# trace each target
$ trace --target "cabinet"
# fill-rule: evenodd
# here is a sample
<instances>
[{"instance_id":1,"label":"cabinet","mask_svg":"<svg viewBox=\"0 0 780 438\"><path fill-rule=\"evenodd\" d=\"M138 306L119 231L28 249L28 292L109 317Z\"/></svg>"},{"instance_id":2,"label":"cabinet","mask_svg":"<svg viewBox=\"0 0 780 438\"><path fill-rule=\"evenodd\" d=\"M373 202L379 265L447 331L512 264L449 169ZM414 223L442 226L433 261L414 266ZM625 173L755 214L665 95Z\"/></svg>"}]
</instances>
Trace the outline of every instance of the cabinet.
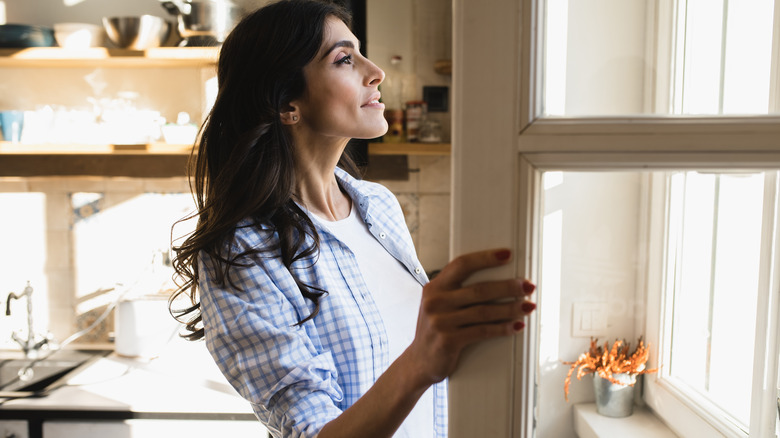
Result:
<instances>
[{"instance_id":1,"label":"cabinet","mask_svg":"<svg viewBox=\"0 0 780 438\"><path fill-rule=\"evenodd\" d=\"M96 175L101 176L122 176L148 178L181 176L185 174L186 163L193 145L183 144L170 144L159 142L129 147L106 144L36 144L0 142L0 176L22 177L51 175L66 176ZM87 68L100 69L195 69L200 71L201 86L215 74L215 67L219 48L199 47L165 47L139 51L119 49L95 48L76 50L54 48L0 49L0 70L6 68L17 68L54 70ZM393 144L372 143L369 148L369 154L386 155L448 155L450 146L446 144ZM202 86L197 92L201 94L202 107L208 106Z\"/></svg>"}]
</instances>

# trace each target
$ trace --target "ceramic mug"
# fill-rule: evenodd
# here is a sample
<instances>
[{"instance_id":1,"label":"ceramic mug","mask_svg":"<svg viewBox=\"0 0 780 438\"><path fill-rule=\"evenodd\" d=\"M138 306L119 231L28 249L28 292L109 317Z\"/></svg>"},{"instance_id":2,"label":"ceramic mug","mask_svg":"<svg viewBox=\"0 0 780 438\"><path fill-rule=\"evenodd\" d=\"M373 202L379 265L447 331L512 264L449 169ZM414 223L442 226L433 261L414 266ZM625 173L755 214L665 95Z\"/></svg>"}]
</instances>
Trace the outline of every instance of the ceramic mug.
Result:
<instances>
[{"instance_id":1,"label":"ceramic mug","mask_svg":"<svg viewBox=\"0 0 780 438\"><path fill-rule=\"evenodd\" d=\"M9 111L0 111L0 127L2 130L3 140L11 142L19 142L21 138L24 120L24 111L14 110Z\"/></svg>"}]
</instances>

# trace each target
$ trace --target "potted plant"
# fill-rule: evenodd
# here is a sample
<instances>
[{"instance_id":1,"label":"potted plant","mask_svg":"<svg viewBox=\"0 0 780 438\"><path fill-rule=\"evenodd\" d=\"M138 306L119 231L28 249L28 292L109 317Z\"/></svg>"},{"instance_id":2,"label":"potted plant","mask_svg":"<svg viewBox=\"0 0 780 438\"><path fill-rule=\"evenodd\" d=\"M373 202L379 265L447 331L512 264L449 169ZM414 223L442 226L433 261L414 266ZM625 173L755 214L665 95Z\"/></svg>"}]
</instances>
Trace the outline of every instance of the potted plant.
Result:
<instances>
[{"instance_id":1,"label":"potted plant","mask_svg":"<svg viewBox=\"0 0 780 438\"><path fill-rule=\"evenodd\" d=\"M647 369L646 364L649 354L649 349L644 344L640 336L636 349L630 353L630 344L624 341L616 340L610 349L609 343L605 341L603 347L598 345L598 339L591 338L590 349L573 362L562 362L571 366L564 383L565 398L567 402L572 374L577 370L576 376L578 380L588 374L594 374L594 388L596 395L597 410L600 414L612 417L623 417L631 415L633 411L633 389L637 376L654 372L658 369Z\"/></svg>"}]
</instances>

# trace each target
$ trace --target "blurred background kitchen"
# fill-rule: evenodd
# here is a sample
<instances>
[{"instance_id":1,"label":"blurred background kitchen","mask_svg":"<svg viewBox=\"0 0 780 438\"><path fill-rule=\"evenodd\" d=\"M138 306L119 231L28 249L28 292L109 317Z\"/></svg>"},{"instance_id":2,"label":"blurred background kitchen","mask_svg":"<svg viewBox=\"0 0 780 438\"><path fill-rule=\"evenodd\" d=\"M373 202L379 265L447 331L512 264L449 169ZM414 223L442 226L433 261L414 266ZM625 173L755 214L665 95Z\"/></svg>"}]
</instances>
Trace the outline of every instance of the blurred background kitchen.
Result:
<instances>
[{"instance_id":1,"label":"blurred background kitchen","mask_svg":"<svg viewBox=\"0 0 780 438\"><path fill-rule=\"evenodd\" d=\"M5 165L0 185L2 260L0 271L0 291L20 291L29 280L35 288L41 327L61 339L88 322L95 307L82 298L99 289L134 283L153 270L160 281L170 275L157 272L167 268L166 262L154 267L152 260L167 259L171 224L191 212L192 206L183 168L171 169L164 178L104 177L100 161L108 146L115 154L145 147L147 156L167 144L187 150L213 98L214 66L207 59L183 60L178 68L175 60L164 66L155 59L142 59L128 67L120 59L89 59L93 52L76 49L71 57L60 47L50 56L72 58L63 60L14 58L25 51L6 48L0 61L0 110L26 112L18 144L5 139L0 161L13 162L16 154L40 152L39 162L8 169ZM450 2L387 1L372 1L367 9L369 56L385 70L400 70L412 89L406 90L405 101L422 100L423 85L448 86L451 78L434 70L435 61L450 57ZM421 143L405 157L408 169L398 177L393 171L384 180L401 198L424 265L431 271L440 268L447 258L449 163L447 153ZM0 2L7 24L21 23L54 28L60 23L88 23L102 28L102 17L155 15L175 25L176 21L157 1L8 1ZM66 153L92 153L96 169L78 176L52 176L42 173L68 174ZM427 113L440 124L443 144L449 140L449 111ZM0 341L23 321L13 316L0 320ZM107 342L111 326L83 337ZM167 128L182 126L178 138L165 138ZM403 58L400 68L389 64L393 54ZM175 30L164 45L179 43ZM261 0L240 5L248 9L265 3ZM42 174L19 177L11 173L35 173L37 166ZM105 36L100 45L115 47Z\"/></svg>"},{"instance_id":2,"label":"blurred background kitchen","mask_svg":"<svg viewBox=\"0 0 780 438\"><path fill-rule=\"evenodd\" d=\"M63 343L105 351L117 350L126 368L157 361L174 370L183 350L165 306L171 288L170 241L187 233L193 225L185 223L170 231L173 224L194 211L184 166L198 128L209 110L216 91L215 62L223 35L241 15L265 4L267 0L193 0L168 2L156 0L0 0L0 121L3 135L0 151L0 291L7 300L7 316L0 318L0 350L38 349L40 358ZM345 1L355 14L356 31L370 58L390 75L382 91L388 110L388 118L397 128L386 137L355 146L369 179L383 182L398 195L423 264L430 273L447 263L449 247L450 157L450 115L451 3L446 0L418 2L411 0ZM0 417L8 418L6 409L0 409Z\"/></svg>"}]
</instances>

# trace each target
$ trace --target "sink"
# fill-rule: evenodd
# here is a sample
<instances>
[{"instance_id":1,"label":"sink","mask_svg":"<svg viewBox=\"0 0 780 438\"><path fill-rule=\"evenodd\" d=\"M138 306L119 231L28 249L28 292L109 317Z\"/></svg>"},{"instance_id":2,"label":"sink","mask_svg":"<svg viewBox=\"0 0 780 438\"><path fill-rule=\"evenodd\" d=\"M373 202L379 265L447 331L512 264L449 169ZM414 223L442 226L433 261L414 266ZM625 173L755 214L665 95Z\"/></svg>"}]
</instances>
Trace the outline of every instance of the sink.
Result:
<instances>
[{"instance_id":1,"label":"sink","mask_svg":"<svg viewBox=\"0 0 780 438\"><path fill-rule=\"evenodd\" d=\"M69 375L79 369L108 354L109 350L59 350L42 359L28 359L19 351L6 351L0 352L0 397L12 397L41 396L62 385Z\"/></svg>"}]
</instances>

